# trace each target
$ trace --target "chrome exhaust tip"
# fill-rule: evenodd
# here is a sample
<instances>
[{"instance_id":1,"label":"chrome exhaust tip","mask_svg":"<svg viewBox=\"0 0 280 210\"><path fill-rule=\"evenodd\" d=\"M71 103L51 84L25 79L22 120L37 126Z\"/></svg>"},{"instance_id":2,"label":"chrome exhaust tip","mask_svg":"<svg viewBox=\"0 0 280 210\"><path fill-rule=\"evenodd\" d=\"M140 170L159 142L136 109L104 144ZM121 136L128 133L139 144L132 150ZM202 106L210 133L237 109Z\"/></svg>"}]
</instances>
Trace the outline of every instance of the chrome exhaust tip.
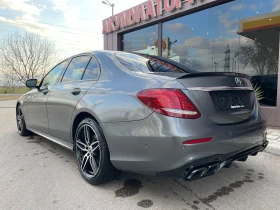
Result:
<instances>
[{"instance_id":1,"label":"chrome exhaust tip","mask_svg":"<svg viewBox=\"0 0 280 210\"><path fill-rule=\"evenodd\" d=\"M269 141L265 140L267 141L264 141L262 145L262 149L258 151L260 152L264 151L268 145L269 143Z\"/></svg>"},{"instance_id":2,"label":"chrome exhaust tip","mask_svg":"<svg viewBox=\"0 0 280 210\"><path fill-rule=\"evenodd\" d=\"M213 164L200 168L194 170L188 175L186 179L188 180L192 180L200 178L206 176L211 175L217 172L220 168L220 164L218 163L214 164Z\"/></svg>"},{"instance_id":3,"label":"chrome exhaust tip","mask_svg":"<svg viewBox=\"0 0 280 210\"><path fill-rule=\"evenodd\" d=\"M202 167L204 168L201 168L193 170L187 178L187 180L192 180L200 178L204 176L204 175L208 170L208 168L206 167Z\"/></svg>"},{"instance_id":4,"label":"chrome exhaust tip","mask_svg":"<svg viewBox=\"0 0 280 210\"><path fill-rule=\"evenodd\" d=\"M269 141L266 140L263 144L262 147L263 145L264 149L268 146Z\"/></svg>"},{"instance_id":5,"label":"chrome exhaust tip","mask_svg":"<svg viewBox=\"0 0 280 210\"><path fill-rule=\"evenodd\" d=\"M220 165L222 164L217 163L216 164L210 165L208 167L208 171L204 174L206 175L210 175L215 173L220 169Z\"/></svg>"}]
</instances>

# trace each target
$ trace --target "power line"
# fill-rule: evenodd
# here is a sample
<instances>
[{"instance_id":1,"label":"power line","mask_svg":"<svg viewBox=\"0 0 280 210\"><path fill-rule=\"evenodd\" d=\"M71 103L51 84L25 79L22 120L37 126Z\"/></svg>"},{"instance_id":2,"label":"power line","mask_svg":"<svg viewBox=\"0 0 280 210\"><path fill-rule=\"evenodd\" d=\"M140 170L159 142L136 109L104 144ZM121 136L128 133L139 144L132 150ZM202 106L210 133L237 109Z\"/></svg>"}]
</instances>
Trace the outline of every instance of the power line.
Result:
<instances>
[{"instance_id":1,"label":"power line","mask_svg":"<svg viewBox=\"0 0 280 210\"><path fill-rule=\"evenodd\" d=\"M91 37L100 38L104 38L102 37L93 36L84 34L77 33L66 31L57 30L60 32L65 33L78 35ZM33 26L31 25L19 23L15 23L5 22L3 23L10 24L11 24L23 26ZM49 29L47 28L41 27L43 28L41 29Z\"/></svg>"},{"instance_id":2,"label":"power line","mask_svg":"<svg viewBox=\"0 0 280 210\"><path fill-rule=\"evenodd\" d=\"M102 21L103 20L98 21L94 21L89 19L79 17L78 19L85 20L90 22L101 23Z\"/></svg>"},{"instance_id":3,"label":"power line","mask_svg":"<svg viewBox=\"0 0 280 210\"><path fill-rule=\"evenodd\" d=\"M57 39L58 40L69 41L73 42L73 41L77 42L84 43L85 41L70 39L67 39L54 37L50 36L46 36L38 35L45 38ZM0 31L4 32L13 33L15 33L13 31L1 30ZM23 34L25 33L15 32L18 33ZM98 38L104 38L102 37L95 37ZM71 44L73 44L72 42Z\"/></svg>"},{"instance_id":4,"label":"power line","mask_svg":"<svg viewBox=\"0 0 280 210\"><path fill-rule=\"evenodd\" d=\"M95 22L98 23L102 21L96 21L84 18L79 17L78 19L83 19L91 22ZM13 3L1 0L1 2L6 2L4 3L11 4L12 6ZM61 14L62 13L57 12L54 10L51 11L57 14ZM83 10L83 13L91 14L92 16L92 13L88 12L84 12ZM29 4L27 4L33 6L35 5Z\"/></svg>"},{"instance_id":5,"label":"power line","mask_svg":"<svg viewBox=\"0 0 280 210\"><path fill-rule=\"evenodd\" d=\"M19 20L26 20L28 22L34 22L43 24L48 25L59 27L64 28L76 30L80 31L91 32L89 33L103 34L101 33L92 31L81 29L69 27L60 25L52 24L44 22L37 21L33 20L29 20L24 18L20 18ZM0 14L0 16L7 18L16 18L14 17Z\"/></svg>"}]
</instances>

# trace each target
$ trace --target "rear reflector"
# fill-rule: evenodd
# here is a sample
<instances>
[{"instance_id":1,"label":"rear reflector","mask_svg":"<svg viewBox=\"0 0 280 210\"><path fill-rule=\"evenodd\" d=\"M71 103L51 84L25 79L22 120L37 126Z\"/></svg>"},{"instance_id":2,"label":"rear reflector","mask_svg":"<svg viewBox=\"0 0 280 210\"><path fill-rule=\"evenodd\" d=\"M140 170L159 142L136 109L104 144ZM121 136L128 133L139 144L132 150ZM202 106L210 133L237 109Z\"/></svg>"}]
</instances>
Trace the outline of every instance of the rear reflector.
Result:
<instances>
[{"instance_id":1,"label":"rear reflector","mask_svg":"<svg viewBox=\"0 0 280 210\"><path fill-rule=\"evenodd\" d=\"M201 115L199 111L196 107L188 97L188 96L184 94L182 90L178 89L149 89L141 91L137 95L138 99L144 104L151 109L156 112L167 116L180 118L195 119L199 118Z\"/></svg>"},{"instance_id":2,"label":"rear reflector","mask_svg":"<svg viewBox=\"0 0 280 210\"><path fill-rule=\"evenodd\" d=\"M213 140L213 137L209 137L211 138L205 138L192 140L188 140L183 142L183 144L187 145L192 144L196 144L209 142Z\"/></svg>"}]
</instances>

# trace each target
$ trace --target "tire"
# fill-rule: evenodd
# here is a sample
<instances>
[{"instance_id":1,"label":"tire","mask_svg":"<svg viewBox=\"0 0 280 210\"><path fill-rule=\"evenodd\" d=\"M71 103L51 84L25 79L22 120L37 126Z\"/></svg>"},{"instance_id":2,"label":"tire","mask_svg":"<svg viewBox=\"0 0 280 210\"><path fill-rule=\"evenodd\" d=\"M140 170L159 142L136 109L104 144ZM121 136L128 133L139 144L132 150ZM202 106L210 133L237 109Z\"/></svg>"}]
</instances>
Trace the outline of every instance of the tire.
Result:
<instances>
[{"instance_id":1,"label":"tire","mask_svg":"<svg viewBox=\"0 0 280 210\"><path fill-rule=\"evenodd\" d=\"M26 128L26 124L24 118L21 107L21 105L18 105L16 109L16 117L17 125L18 133L22 136L28 136L32 134L33 133Z\"/></svg>"},{"instance_id":2,"label":"tire","mask_svg":"<svg viewBox=\"0 0 280 210\"><path fill-rule=\"evenodd\" d=\"M92 185L96 185L104 183L113 180L118 174L118 170L114 168L110 160L110 156L108 146L105 139L103 132L98 123L91 118L86 118L80 122L76 130L75 137L75 152L79 171L85 180Z\"/></svg>"}]
</instances>

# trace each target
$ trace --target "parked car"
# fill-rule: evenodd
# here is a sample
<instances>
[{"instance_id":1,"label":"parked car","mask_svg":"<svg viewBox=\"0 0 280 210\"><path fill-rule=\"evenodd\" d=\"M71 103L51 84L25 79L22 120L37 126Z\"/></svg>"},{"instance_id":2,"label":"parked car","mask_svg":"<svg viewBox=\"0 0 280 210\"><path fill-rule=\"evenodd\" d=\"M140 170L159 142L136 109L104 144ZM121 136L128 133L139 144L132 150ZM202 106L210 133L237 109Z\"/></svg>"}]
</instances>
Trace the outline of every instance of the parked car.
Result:
<instances>
[{"instance_id":1,"label":"parked car","mask_svg":"<svg viewBox=\"0 0 280 210\"><path fill-rule=\"evenodd\" d=\"M36 79L26 80L26 86L33 89L21 97L17 102L16 108L18 133L23 136L29 135L33 132L74 151L76 155L79 171L86 181L94 185L106 182L115 178L120 170L156 176L164 175L187 180L192 180L213 174L223 167L230 167L233 161L245 161L249 155L255 155L259 152L264 150L268 143L266 139L266 121L258 106L254 91L248 75L233 73L200 73L181 64L161 57L110 51L97 51L73 56L59 63L44 77L38 86Z\"/></svg>"}]
</instances>

